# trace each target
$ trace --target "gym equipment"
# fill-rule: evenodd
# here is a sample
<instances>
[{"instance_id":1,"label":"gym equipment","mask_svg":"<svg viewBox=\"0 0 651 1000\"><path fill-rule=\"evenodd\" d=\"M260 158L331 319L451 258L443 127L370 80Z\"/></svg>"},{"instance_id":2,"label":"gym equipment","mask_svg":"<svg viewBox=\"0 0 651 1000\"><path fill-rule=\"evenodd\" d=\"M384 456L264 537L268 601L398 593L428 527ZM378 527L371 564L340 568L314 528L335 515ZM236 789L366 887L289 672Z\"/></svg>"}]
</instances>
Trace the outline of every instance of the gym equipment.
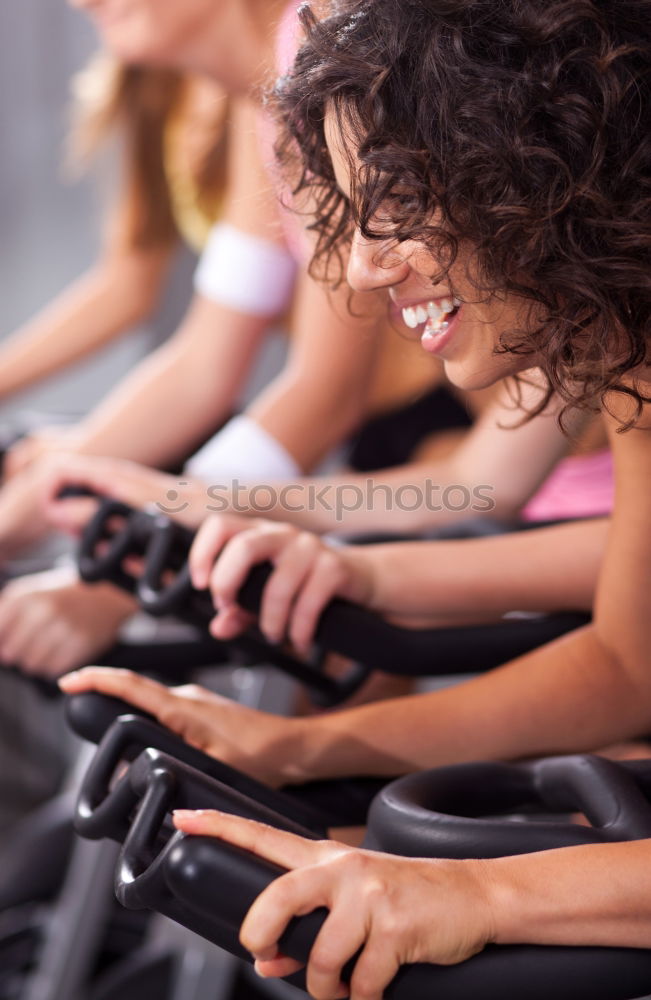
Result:
<instances>
[{"instance_id":1,"label":"gym equipment","mask_svg":"<svg viewBox=\"0 0 651 1000\"><path fill-rule=\"evenodd\" d=\"M451 857L492 857L572 845L651 837L651 761L616 763L592 756L571 756L511 765L493 764L461 765L410 776L388 784L375 798L370 814L366 845L410 856ZM262 805L218 779L166 753L149 748L141 752L118 781L131 795L128 815L117 796L103 799L111 804L104 817L106 831L121 838L123 845L116 871L116 893L125 906L159 911L236 955L247 958L237 938L241 922L255 898L282 870L248 853L212 838L186 836L174 830L169 817L174 808L216 808L270 822L268 802ZM489 949L456 967L420 965L404 967L385 993L387 1000L458 1000L472 995L485 1000L501 1000L505 996L525 996L531 1000L573 1000L582 995L597 1000L633 1000L651 988L651 949L502 946ZM304 963L327 914L323 909L292 921L281 941L282 952ZM296 830L296 824L283 813L282 793L275 792L279 817L272 821L281 828ZM584 812L592 826L571 823L567 813ZM305 827L302 835L315 837L315 831ZM510 819L511 812L526 813Z\"/></svg>"},{"instance_id":2,"label":"gym equipment","mask_svg":"<svg viewBox=\"0 0 651 1000\"><path fill-rule=\"evenodd\" d=\"M316 633L316 656L307 664L265 641L256 630L223 644L231 658L244 656L247 662L273 664L307 685L319 703L334 705L353 695L374 669L405 676L422 676L464 674L488 670L587 623L590 617L581 613L561 613L480 626L427 629L409 629L396 626L364 608L336 599L323 612ZM104 499L83 533L78 556L80 576L88 582L107 580L136 594L143 609L153 615L173 614L186 621L205 627L215 614L209 593L192 588L187 561L193 533L159 513L135 512L120 502ZM242 606L255 614L259 611L263 590L272 569L269 563L254 567L238 598ZM335 652L352 660L354 665L344 678L332 678L322 672L323 651ZM143 560L139 576L125 570L124 563L127 558Z\"/></svg>"}]
</instances>

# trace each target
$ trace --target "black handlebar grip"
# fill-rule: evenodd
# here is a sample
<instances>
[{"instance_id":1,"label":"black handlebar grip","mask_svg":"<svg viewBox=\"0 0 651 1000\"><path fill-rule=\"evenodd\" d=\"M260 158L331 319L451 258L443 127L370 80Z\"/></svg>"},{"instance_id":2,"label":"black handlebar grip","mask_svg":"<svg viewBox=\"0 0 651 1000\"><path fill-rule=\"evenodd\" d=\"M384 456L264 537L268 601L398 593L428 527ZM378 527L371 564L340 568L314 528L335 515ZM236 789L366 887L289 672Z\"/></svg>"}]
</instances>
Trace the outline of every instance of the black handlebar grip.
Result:
<instances>
[{"instance_id":1,"label":"black handlebar grip","mask_svg":"<svg viewBox=\"0 0 651 1000\"><path fill-rule=\"evenodd\" d=\"M74 485L70 484L61 488L56 495L56 500L63 500L75 498L83 498L102 499L100 495L95 491L88 487L79 485Z\"/></svg>"},{"instance_id":2,"label":"black handlebar grip","mask_svg":"<svg viewBox=\"0 0 651 1000\"><path fill-rule=\"evenodd\" d=\"M158 723L153 717L120 700L91 692L68 697L66 708L68 722L79 735L100 745L84 779L79 801L78 830L89 837L114 836L103 831L103 816L109 807L102 805L111 794L110 780L121 760L132 760L145 749L152 749L176 758L180 769L185 765L199 771L272 810L281 813L303 827L324 835L330 819L326 805L321 806L318 788L314 803L288 791L272 789L252 777L188 744L179 736Z\"/></svg>"},{"instance_id":3,"label":"black handlebar grip","mask_svg":"<svg viewBox=\"0 0 651 1000\"><path fill-rule=\"evenodd\" d=\"M589 619L584 613L567 613L486 625L428 629L411 629L393 625L369 609L335 598L323 611L316 630L316 643L323 648L337 652L371 668L411 676L463 673L487 670L571 630L585 625ZM259 611L263 592L273 568L270 563L263 563L253 569L239 593L238 602L253 614Z\"/></svg>"},{"instance_id":4,"label":"black handlebar grip","mask_svg":"<svg viewBox=\"0 0 651 1000\"><path fill-rule=\"evenodd\" d=\"M635 949L517 946L491 946L479 955L454 967L423 964L403 966L383 994L385 1000L458 1000L472 996L482 1000L502 1000L506 997L525 997L529 1000L572 1000L589 996L591 1000L631 1000L647 992L651 985L651 950ZM203 922L203 933L218 944L228 947L228 928L233 946L229 950L236 951L239 927L253 902L284 871L271 863L223 842L204 837L179 837L164 866L166 882L188 926L196 922ZM279 943L283 954L305 963L327 914L323 908L304 917L292 919ZM352 966L350 962L343 972L344 982L349 980Z\"/></svg>"},{"instance_id":5,"label":"black handlebar grip","mask_svg":"<svg viewBox=\"0 0 651 1000\"><path fill-rule=\"evenodd\" d=\"M107 731L118 718L127 715L134 715L152 722L156 721L154 716L140 709L136 709L129 702L92 691L67 697L65 707L66 718L69 725L77 735L90 742L99 744Z\"/></svg>"},{"instance_id":6,"label":"black handlebar grip","mask_svg":"<svg viewBox=\"0 0 651 1000\"><path fill-rule=\"evenodd\" d=\"M310 686L324 704L334 704L351 696L374 669L408 677L477 672L493 668L586 623L590 619L583 613L564 613L486 625L428 629L409 629L394 625L367 609L336 598L323 610L315 635L317 648L337 652L354 663L345 677L331 678L317 668L288 656L284 651L266 644L269 661ZM194 536L189 530L168 520L164 515L136 512L114 501L105 501L85 530L79 557L80 574L87 582L105 578L128 590L136 589L143 608L154 615L173 613L195 624L206 625L214 612L209 594L192 588L186 557ZM237 597L242 607L258 615L264 588L273 569L269 562L254 567ZM247 656L265 655L265 642L249 634L231 642L231 647ZM136 582L120 568L125 556L135 549L145 557L141 578ZM105 537L106 524L116 515L126 518L125 528L109 540L104 554L97 555L98 542ZM173 574L171 581L164 579L168 570Z\"/></svg>"},{"instance_id":7,"label":"black handlebar grip","mask_svg":"<svg viewBox=\"0 0 651 1000\"><path fill-rule=\"evenodd\" d=\"M121 502L104 498L84 529L80 540L77 559L79 575L84 582L91 583L102 581L109 581L129 592L133 592L135 583L131 577L122 570L122 563L125 557L131 553L134 540L134 533L131 508ZM122 529L110 538L107 534L107 526L115 516L126 520ZM105 543L106 547L102 554L97 553L100 543Z\"/></svg>"},{"instance_id":8,"label":"black handlebar grip","mask_svg":"<svg viewBox=\"0 0 651 1000\"><path fill-rule=\"evenodd\" d=\"M163 515L150 515L152 519L151 536L147 546L143 569L137 588L137 595L142 608L154 616L164 615L192 609L193 599L200 595L192 586L187 559L194 537L194 533ZM210 595L206 593L204 605L205 623L209 622L215 614ZM167 571L174 573L170 582L164 580Z\"/></svg>"}]
</instances>

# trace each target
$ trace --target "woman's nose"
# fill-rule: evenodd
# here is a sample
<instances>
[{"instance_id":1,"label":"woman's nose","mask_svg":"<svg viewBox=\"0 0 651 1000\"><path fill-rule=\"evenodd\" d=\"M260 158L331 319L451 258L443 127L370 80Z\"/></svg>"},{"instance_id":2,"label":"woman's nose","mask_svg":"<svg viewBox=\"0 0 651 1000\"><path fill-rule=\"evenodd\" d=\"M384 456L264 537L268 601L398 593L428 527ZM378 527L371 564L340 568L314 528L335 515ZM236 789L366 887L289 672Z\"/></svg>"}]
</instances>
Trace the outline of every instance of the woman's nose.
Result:
<instances>
[{"instance_id":1,"label":"woman's nose","mask_svg":"<svg viewBox=\"0 0 651 1000\"><path fill-rule=\"evenodd\" d=\"M347 271L348 284L354 291L366 292L398 284L405 278L410 267L400 251L400 246L395 244L389 246L378 240L367 240L357 230L353 237Z\"/></svg>"}]
</instances>

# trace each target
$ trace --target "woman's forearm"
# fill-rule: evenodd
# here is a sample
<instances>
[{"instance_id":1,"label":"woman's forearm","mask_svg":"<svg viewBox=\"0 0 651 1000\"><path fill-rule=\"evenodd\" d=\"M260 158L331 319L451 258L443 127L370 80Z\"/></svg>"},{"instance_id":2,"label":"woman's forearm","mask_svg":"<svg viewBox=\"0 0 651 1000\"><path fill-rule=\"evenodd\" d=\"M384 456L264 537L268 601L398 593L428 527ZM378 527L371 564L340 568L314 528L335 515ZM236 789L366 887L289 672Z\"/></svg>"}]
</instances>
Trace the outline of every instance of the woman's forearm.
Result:
<instances>
[{"instance_id":1,"label":"woman's forearm","mask_svg":"<svg viewBox=\"0 0 651 1000\"><path fill-rule=\"evenodd\" d=\"M609 522L604 518L475 539L396 543L341 550L372 580L370 603L375 610L394 615L469 620L500 616L510 611L589 610L592 606L599 569L605 547Z\"/></svg>"},{"instance_id":2,"label":"woman's forearm","mask_svg":"<svg viewBox=\"0 0 651 1000\"><path fill-rule=\"evenodd\" d=\"M484 884L488 891L493 920L495 943L590 946L651 947L651 840L574 847L528 855L488 860L482 863Z\"/></svg>"},{"instance_id":3,"label":"woman's forearm","mask_svg":"<svg viewBox=\"0 0 651 1000\"><path fill-rule=\"evenodd\" d=\"M80 453L109 455L160 467L182 459L214 432L228 416L268 322L267 318L237 313L209 300L200 298L195 301L183 326L171 340L143 362L74 432L72 448Z\"/></svg>"},{"instance_id":4,"label":"woman's forearm","mask_svg":"<svg viewBox=\"0 0 651 1000\"><path fill-rule=\"evenodd\" d=\"M370 381L379 347L378 299L368 302L368 316L352 316L348 308L347 293L342 289L333 294L304 273L297 281L288 359L283 370L248 408L247 413L282 445L302 470L309 471L358 427L367 411Z\"/></svg>"},{"instance_id":5,"label":"woman's forearm","mask_svg":"<svg viewBox=\"0 0 651 1000\"><path fill-rule=\"evenodd\" d=\"M269 484L269 489L241 489L237 498L239 511L276 520L289 520L296 525L319 534L416 534L461 520L495 514L494 488L480 483L459 482L449 462L442 460L435 463L418 462L372 473L348 473L325 477L306 477L292 483ZM341 439L359 414L355 412L342 414L345 424L329 427ZM316 457L300 442L292 446L303 456L303 466Z\"/></svg>"},{"instance_id":6,"label":"woman's forearm","mask_svg":"<svg viewBox=\"0 0 651 1000\"><path fill-rule=\"evenodd\" d=\"M84 358L146 318L154 306L169 257L168 250L146 255L128 254L119 260L111 257L102 261L60 295L36 317L3 342L0 348L0 395L5 396L20 391Z\"/></svg>"},{"instance_id":7,"label":"woman's forearm","mask_svg":"<svg viewBox=\"0 0 651 1000\"><path fill-rule=\"evenodd\" d=\"M516 516L567 449L567 442L551 417L539 419L514 427L513 407L508 393L504 388L452 453L436 462L419 462L363 474L349 473L327 478L307 478L288 485L274 484L268 493L241 491L237 510L291 522L316 533L355 534L373 533L414 534L471 518L488 517L510 519ZM309 468L323 453L315 450L315 442L336 443L364 413L365 375L374 360L357 347L353 359L358 368L356 377L351 363L345 378L336 368L329 379L323 379L326 362L319 354L325 343L332 354L329 329L311 329L318 334L309 357L297 347L298 360L295 369L308 374L302 401L296 397L291 408L282 406L279 390L292 388L288 383L278 384L259 400L253 413L294 454L302 468ZM341 330L342 354L353 345L365 344L367 354L373 341L368 330ZM341 391L334 407L331 398L338 385ZM309 313L319 314L317 302ZM264 404L265 414L256 409Z\"/></svg>"},{"instance_id":8,"label":"woman's forearm","mask_svg":"<svg viewBox=\"0 0 651 1000\"><path fill-rule=\"evenodd\" d=\"M362 706L301 722L292 736L297 743L287 755L287 778L294 781L359 774L395 775L448 764L478 760L507 759L546 754L580 752L642 734L651 727L651 679L646 672L630 671L603 646L593 625L567 635L506 665L464 683L430 693ZM444 676L446 666L432 652L433 670Z\"/></svg>"}]
</instances>

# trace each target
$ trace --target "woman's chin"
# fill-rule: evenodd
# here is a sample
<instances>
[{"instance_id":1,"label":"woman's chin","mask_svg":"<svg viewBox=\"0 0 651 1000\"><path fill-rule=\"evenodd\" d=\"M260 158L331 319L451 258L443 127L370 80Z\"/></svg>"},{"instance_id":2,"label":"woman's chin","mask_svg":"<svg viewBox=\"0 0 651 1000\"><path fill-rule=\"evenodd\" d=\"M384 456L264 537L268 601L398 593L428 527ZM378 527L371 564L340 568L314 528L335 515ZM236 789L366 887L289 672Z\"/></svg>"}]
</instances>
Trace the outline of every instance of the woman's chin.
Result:
<instances>
[{"instance_id":1,"label":"woman's chin","mask_svg":"<svg viewBox=\"0 0 651 1000\"><path fill-rule=\"evenodd\" d=\"M465 391L474 391L486 389L502 379L501 374L484 369L480 371L469 365L454 361L444 360L444 366L445 374L451 383L458 388Z\"/></svg>"},{"instance_id":2,"label":"woman's chin","mask_svg":"<svg viewBox=\"0 0 651 1000\"><path fill-rule=\"evenodd\" d=\"M511 355L502 355L488 357L483 364L478 363L478 359L443 359L446 376L452 384L464 391L475 391L487 389L505 378L529 367L522 358Z\"/></svg>"},{"instance_id":3,"label":"woman's chin","mask_svg":"<svg viewBox=\"0 0 651 1000\"><path fill-rule=\"evenodd\" d=\"M110 25L98 25L103 44L115 57L128 64L158 65L167 65L171 61L164 50L164 46L156 44L157 40L152 32L139 20L137 24L132 23L135 19L123 18L120 24Z\"/></svg>"}]
</instances>

